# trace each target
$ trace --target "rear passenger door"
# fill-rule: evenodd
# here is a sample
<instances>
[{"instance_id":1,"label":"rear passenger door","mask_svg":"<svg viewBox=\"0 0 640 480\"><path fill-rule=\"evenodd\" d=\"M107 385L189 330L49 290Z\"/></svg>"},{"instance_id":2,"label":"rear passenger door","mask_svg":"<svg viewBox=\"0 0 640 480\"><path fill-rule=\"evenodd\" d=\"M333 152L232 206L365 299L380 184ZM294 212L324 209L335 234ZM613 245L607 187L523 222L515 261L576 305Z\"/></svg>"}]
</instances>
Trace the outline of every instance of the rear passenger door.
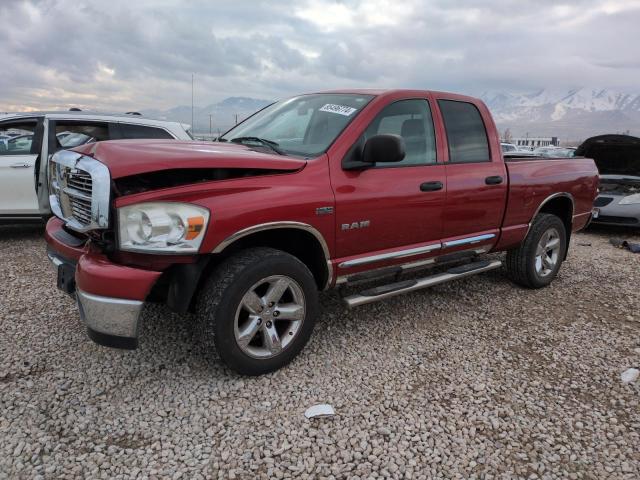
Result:
<instances>
[{"instance_id":1,"label":"rear passenger door","mask_svg":"<svg viewBox=\"0 0 640 480\"><path fill-rule=\"evenodd\" d=\"M447 191L445 205L443 232L443 254L453 251L493 245L497 239L502 221L505 207L507 191L507 176L498 140L487 133L496 131L487 109L483 104L477 104L454 98L438 98L437 103L444 127L444 132L448 148L446 165Z\"/></svg>"}]
</instances>

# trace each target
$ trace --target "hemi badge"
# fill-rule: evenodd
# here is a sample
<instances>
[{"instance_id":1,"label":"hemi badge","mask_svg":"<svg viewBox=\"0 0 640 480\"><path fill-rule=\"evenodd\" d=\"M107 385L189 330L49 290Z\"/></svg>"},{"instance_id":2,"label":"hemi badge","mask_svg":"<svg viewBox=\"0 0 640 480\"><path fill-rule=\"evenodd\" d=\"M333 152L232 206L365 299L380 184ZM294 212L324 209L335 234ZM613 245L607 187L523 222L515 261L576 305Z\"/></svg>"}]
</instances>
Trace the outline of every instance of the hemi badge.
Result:
<instances>
[{"instance_id":1,"label":"hemi badge","mask_svg":"<svg viewBox=\"0 0 640 480\"><path fill-rule=\"evenodd\" d=\"M320 207L316 209L316 214L319 215L328 215L333 214L334 210L334 208L330 206L326 206L328 207Z\"/></svg>"}]
</instances>

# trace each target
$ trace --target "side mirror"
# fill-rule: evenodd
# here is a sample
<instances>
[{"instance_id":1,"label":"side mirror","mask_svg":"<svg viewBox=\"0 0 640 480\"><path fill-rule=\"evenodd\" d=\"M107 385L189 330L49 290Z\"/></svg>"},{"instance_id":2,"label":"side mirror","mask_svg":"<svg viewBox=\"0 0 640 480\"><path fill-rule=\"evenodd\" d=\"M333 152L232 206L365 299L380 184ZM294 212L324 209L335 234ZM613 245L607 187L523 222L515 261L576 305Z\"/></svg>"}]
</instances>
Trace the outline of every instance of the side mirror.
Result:
<instances>
[{"instance_id":1,"label":"side mirror","mask_svg":"<svg viewBox=\"0 0 640 480\"><path fill-rule=\"evenodd\" d=\"M369 138L365 143L363 147L359 148L362 142L357 142L347 155L343 161L342 166L344 170L360 170L370 168L379 162L401 162L405 157L405 145L404 140L401 136L392 134L379 134Z\"/></svg>"},{"instance_id":2,"label":"side mirror","mask_svg":"<svg viewBox=\"0 0 640 480\"><path fill-rule=\"evenodd\" d=\"M362 160L367 163L374 164L380 162L399 162L403 160L405 156L405 146L403 138L399 135L387 134L380 134L372 137L367 140L364 146L362 154Z\"/></svg>"}]
</instances>

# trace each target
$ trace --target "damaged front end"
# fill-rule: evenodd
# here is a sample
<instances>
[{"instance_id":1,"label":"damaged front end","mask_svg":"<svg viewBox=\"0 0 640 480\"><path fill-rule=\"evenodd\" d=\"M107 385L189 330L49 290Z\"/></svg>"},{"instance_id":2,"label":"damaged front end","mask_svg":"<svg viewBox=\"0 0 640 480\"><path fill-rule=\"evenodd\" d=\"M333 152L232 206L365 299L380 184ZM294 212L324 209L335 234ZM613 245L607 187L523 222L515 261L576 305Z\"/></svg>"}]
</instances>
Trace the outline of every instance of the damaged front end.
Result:
<instances>
[{"instance_id":1,"label":"damaged front end","mask_svg":"<svg viewBox=\"0 0 640 480\"><path fill-rule=\"evenodd\" d=\"M614 175L601 175L600 180L600 193L594 202L594 206L597 210L597 216L593 219L593 223L618 225L625 226L640 227L640 177L629 177Z\"/></svg>"},{"instance_id":2,"label":"damaged front end","mask_svg":"<svg viewBox=\"0 0 640 480\"><path fill-rule=\"evenodd\" d=\"M217 181L287 173L291 172L287 170L248 168L176 168L142 173L117 179L114 182L114 190L117 196L124 196L148 191L196 184L213 181Z\"/></svg>"},{"instance_id":3,"label":"damaged front end","mask_svg":"<svg viewBox=\"0 0 640 480\"><path fill-rule=\"evenodd\" d=\"M631 176L605 175L600 175L600 191L601 195L618 196L629 196L637 194L640 194L640 176L635 177Z\"/></svg>"},{"instance_id":4,"label":"damaged front end","mask_svg":"<svg viewBox=\"0 0 640 480\"><path fill-rule=\"evenodd\" d=\"M640 138L624 135L603 135L587 139L576 151L576 155L593 158L599 170L600 176L600 193L594 202L594 214L593 223L623 226L640 227Z\"/></svg>"}]
</instances>

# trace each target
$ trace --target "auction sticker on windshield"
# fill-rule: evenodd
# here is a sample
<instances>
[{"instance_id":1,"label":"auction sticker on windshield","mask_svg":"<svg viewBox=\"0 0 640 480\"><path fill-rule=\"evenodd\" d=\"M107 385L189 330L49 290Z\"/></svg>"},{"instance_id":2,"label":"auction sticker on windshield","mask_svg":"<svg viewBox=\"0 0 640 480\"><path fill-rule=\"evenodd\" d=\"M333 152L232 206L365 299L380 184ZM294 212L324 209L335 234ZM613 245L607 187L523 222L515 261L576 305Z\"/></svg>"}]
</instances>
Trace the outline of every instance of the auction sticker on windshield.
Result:
<instances>
[{"instance_id":1,"label":"auction sticker on windshield","mask_svg":"<svg viewBox=\"0 0 640 480\"><path fill-rule=\"evenodd\" d=\"M334 113L346 116L350 116L358 109L347 106L332 104L326 104L318 110L320 111Z\"/></svg>"}]
</instances>

